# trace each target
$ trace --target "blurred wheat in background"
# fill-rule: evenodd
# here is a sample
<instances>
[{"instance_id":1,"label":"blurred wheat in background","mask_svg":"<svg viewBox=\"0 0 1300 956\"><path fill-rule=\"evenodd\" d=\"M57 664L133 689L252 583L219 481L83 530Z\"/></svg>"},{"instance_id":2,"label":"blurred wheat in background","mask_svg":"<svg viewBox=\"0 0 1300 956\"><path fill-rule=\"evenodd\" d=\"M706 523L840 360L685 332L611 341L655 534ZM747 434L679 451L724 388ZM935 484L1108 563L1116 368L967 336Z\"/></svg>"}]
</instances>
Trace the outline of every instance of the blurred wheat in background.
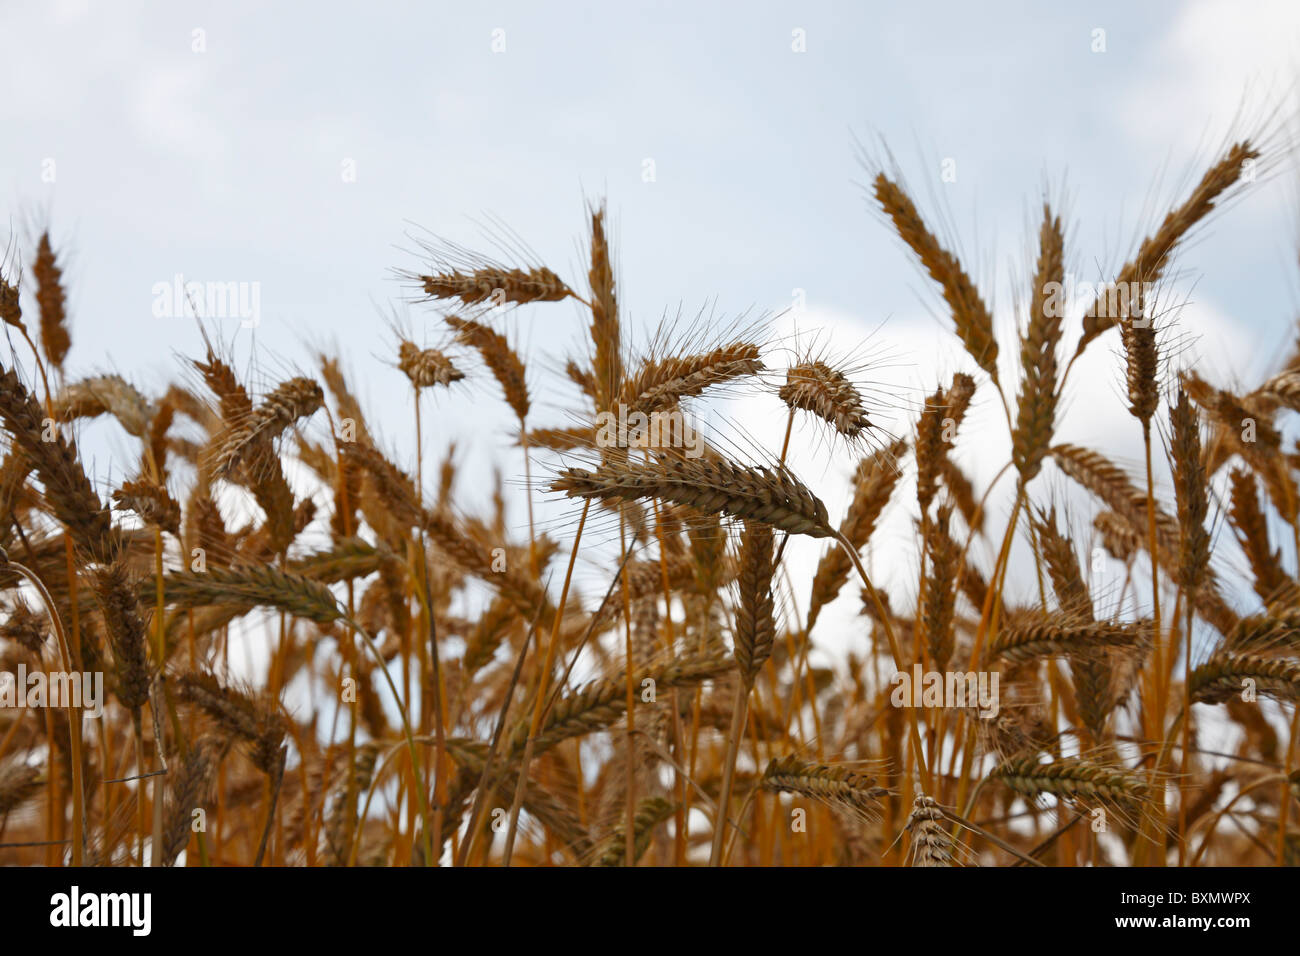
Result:
<instances>
[{"instance_id":1,"label":"blurred wheat in background","mask_svg":"<svg viewBox=\"0 0 1300 956\"><path fill-rule=\"evenodd\" d=\"M60 865L975 865L1294 864L1300 857L1297 702L1300 698L1300 580L1282 561L1278 540L1300 541L1300 450L1282 435L1300 404L1300 353L1247 389L1209 381L1179 361L1177 311L1160 297L1181 243L1220 205L1290 158L1266 135L1230 142L1086 308L1079 340L1063 342L1070 229L1050 200L1042 202L1014 341L998 341L991 305L960 259L928 224L895 168L872 164L869 195L937 290L969 365L927 388L903 434L883 427L867 368L760 323L663 325L643 348L627 334L604 206L587 208L586 274L564 277L537 261L502 262L432 239L403 276L421 307L418 334L395 321L382 347L412 396L413 469L374 430L337 355L307 356L309 372L240 371L213 323L202 323L173 383L145 390L127 369L79 378L67 363L75 348L59 249L48 233L5 256L0 308L10 345L0 376L4 455L0 470L0 673L104 675L107 700L0 709L0 862ZM1054 436L1075 359L1109 342L1147 458L1141 471ZM466 510L457 497L457 457L440 436L439 395L472 387L499 392L517 427L496 458L519 481L497 487L487 511ZM590 324L586 354L568 358L512 343L500 316L567 304ZM965 416L982 397L1002 410L1012 456L984 486L963 472L953 450L990 442ZM698 429L694 409L727 392L759 399L785 422L784 443L766 448L723 416ZM915 588L877 589L867 567L907 562L872 538L887 510L910 519ZM115 420L128 452L90 475L78 443ZM792 434L817 435L824 461L801 477L786 462ZM805 536L823 548L810 580L785 566L787 541ZM861 602L853 633L830 633L822 612L840 597ZM823 504L834 463L853 474L843 514ZM1089 495L1089 515L1062 507L1046 471ZM997 485L1015 487L1009 516L987 507ZM1010 557L1017 540L1033 556L1016 582ZM1124 590L1097 588L1100 568L1118 569ZM1206 746L1204 728L1228 729L1229 750ZM999 347L1019 355L1017 381L1007 381Z\"/></svg>"}]
</instances>

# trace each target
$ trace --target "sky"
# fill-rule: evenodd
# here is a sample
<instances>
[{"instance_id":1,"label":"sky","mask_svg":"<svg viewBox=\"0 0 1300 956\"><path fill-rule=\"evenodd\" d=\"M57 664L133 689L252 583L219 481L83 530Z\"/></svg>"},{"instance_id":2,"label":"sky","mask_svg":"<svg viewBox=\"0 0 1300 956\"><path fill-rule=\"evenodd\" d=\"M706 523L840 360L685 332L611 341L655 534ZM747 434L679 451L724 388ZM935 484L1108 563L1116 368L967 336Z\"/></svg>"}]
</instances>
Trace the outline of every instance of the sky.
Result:
<instances>
[{"instance_id":1,"label":"sky","mask_svg":"<svg viewBox=\"0 0 1300 956\"><path fill-rule=\"evenodd\" d=\"M21 251L47 223L66 258L72 320L71 375L123 370L137 385L159 392L202 347L194 320L159 307L176 276L258 290L257 325L213 317L213 326L264 389L293 370L312 371L318 349L341 353L380 433L405 463L413 460L410 395L394 365L393 311L421 345L447 341L440 318L395 273L421 267L418 238L431 235L490 253L499 238L581 287L587 203L606 200L615 238L621 310L633 346L678 312L720 329L742 315L773 315L771 340L789 345L818 330L830 353L858 357L881 405L872 420L903 435L920 400L955 371L969 368L933 289L870 203L865 157L899 172L940 234L957 248L993 306L1005 364L1015 362L1014 331L1043 196L1060 204L1069 225L1067 259L1081 282L1109 276L1231 136L1265 125L1279 148L1294 140L1300 5L1293 2L1006 3L336 3L1 1L0 192L9 236ZM1281 360L1300 310L1295 156L1284 152L1178 256L1178 361L1224 384L1254 381ZM518 502L523 486L503 404L480 368L470 385L436 399L427 426L427 462L458 442L465 507L486 501L491 467L502 467ZM1101 340L1072 376L1057 438L1104 447L1126 463L1140 460L1140 432L1125 412L1113 340ZM536 426L566 424L556 370L586 348L580 307L560 302L493 317L528 360ZM791 460L839 516L854 456L815 433L800 431ZM968 429L1003 437L958 448L957 459L985 484L1008 455L1000 404L983 385ZM739 400L733 444L778 444L785 419L769 394ZM97 477L105 478L127 437L95 433L85 444ZM916 565L872 555L887 583L905 589ZM796 573L809 572L819 548L805 541L789 551ZM886 550L910 539L905 520L882 530ZM563 502L541 501L542 522L572 517Z\"/></svg>"}]
</instances>

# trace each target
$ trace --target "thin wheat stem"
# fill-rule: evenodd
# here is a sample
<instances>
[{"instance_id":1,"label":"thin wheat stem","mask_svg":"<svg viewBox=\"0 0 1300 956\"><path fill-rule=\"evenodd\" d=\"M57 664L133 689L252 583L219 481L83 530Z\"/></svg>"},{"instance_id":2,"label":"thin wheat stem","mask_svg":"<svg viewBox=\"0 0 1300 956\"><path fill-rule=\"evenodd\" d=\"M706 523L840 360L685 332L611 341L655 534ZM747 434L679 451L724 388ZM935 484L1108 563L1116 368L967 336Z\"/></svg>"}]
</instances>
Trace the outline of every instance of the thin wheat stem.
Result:
<instances>
[{"instance_id":1,"label":"thin wheat stem","mask_svg":"<svg viewBox=\"0 0 1300 956\"><path fill-rule=\"evenodd\" d=\"M515 665L500 707L491 740L480 777L475 800L470 813L465 839L456 855L454 866L463 868L471 855L479 834L478 823L487 798L493 765L496 758L511 702L520 677L529 646L535 634L541 611L539 607L517 655Z\"/></svg>"},{"instance_id":2,"label":"thin wheat stem","mask_svg":"<svg viewBox=\"0 0 1300 956\"><path fill-rule=\"evenodd\" d=\"M584 503L571 551L559 602L554 615L552 632L545 651L545 658L539 673L534 707L527 740L521 761L503 855L502 866L509 867L513 850L519 815L527 788L528 773L534 749L534 742L540 727L544 707L547 697L548 679L553 667L560 638L560 630L580 543L590 508L590 499L586 499Z\"/></svg>"},{"instance_id":3,"label":"thin wheat stem","mask_svg":"<svg viewBox=\"0 0 1300 956\"><path fill-rule=\"evenodd\" d=\"M723 767L723 777L717 807L709 865L713 867L720 867L736 759L744 730L746 706L751 685L748 681L741 679L737 681Z\"/></svg>"},{"instance_id":4,"label":"thin wheat stem","mask_svg":"<svg viewBox=\"0 0 1300 956\"><path fill-rule=\"evenodd\" d=\"M1223 807L1204 818L1206 831L1199 848L1190 860L1189 866L1194 868L1198 866L1202 857L1208 849L1211 839L1219 821L1242 799L1256 790L1271 785L1280 783L1285 787L1289 782L1286 774L1271 774L1243 786ZM1202 821L1197 821L1193 828L1200 825Z\"/></svg>"},{"instance_id":5,"label":"thin wheat stem","mask_svg":"<svg viewBox=\"0 0 1300 956\"><path fill-rule=\"evenodd\" d=\"M635 685L630 596L627 579L624 574L622 587L624 630L624 646L626 666L625 687L626 706L625 771L625 785L624 866L636 866L635 842L636 784L636 750L634 736L636 731L635 712ZM620 509L620 548L624 556L628 553L624 515Z\"/></svg>"},{"instance_id":6,"label":"thin wheat stem","mask_svg":"<svg viewBox=\"0 0 1300 956\"><path fill-rule=\"evenodd\" d=\"M1279 803L1278 839L1275 857L1275 865L1280 867L1285 865L1288 830L1288 820L1291 810L1292 796L1291 783L1296 754L1297 738L1300 733L1300 707L1295 707L1289 728L1286 763L1286 777L1280 788Z\"/></svg>"},{"instance_id":7,"label":"thin wheat stem","mask_svg":"<svg viewBox=\"0 0 1300 956\"><path fill-rule=\"evenodd\" d=\"M1001 592L1015 531L1025 498L1025 490L1022 482L1018 485L1016 497L985 598L971 656L970 669L977 671L980 665L985 635L996 626L997 610L1001 603ZM975 726L967 721L967 728L962 750L962 766L958 784L956 805L963 808L963 813L970 815L979 787L966 799L974 756Z\"/></svg>"},{"instance_id":8,"label":"thin wheat stem","mask_svg":"<svg viewBox=\"0 0 1300 956\"><path fill-rule=\"evenodd\" d=\"M885 631L898 672L904 673L907 666L891 622L889 613L867 573L851 543L841 534L836 532L834 536L849 555L871 599ZM933 783L923 750L915 708L909 707L908 711L912 750L921 778L923 789L927 792L933 792Z\"/></svg>"},{"instance_id":9,"label":"thin wheat stem","mask_svg":"<svg viewBox=\"0 0 1300 956\"><path fill-rule=\"evenodd\" d=\"M424 781L419 769L419 761L413 733L402 698L387 666L383 654L366 631L354 620L349 616L339 618L354 631L374 658L386 683L394 697L398 710L417 788L421 797L418 806L420 821L425 842L425 852L427 861L433 859L431 836L428 824L428 800Z\"/></svg>"},{"instance_id":10,"label":"thin wheat stem","mask_svg":"<svg viewBox=\"0 0 1300 956\"><path fill-rule=\"evenodd\" d=\"M783 466L785 463L791 438L795 409L792 407L789 412L779 460L779 464Z\"/></svg>"},{"instance_id":11,"label":"thin wheat stem","mask_svg":"<svg viewBox=\"0 0 1300 956\"><path fill-rule=\"evenodd\" d=\"M73 815L72 866L82 866L88 835L87 830L82 743L81 712L68 695L65 699L69 722L69 755L72 769ZM55 632L63 669L69 673L73 673L73 656L55 603L41 578L23 564L10 560L0 550L0 564L20 574L35 588L43 603Z\"/></svg>"},{"instance_id":12,"label":"thin wheat stem","mask_svg":"<svg viewBox=\"0 0 1300 956\"><path fill-rule=\"evenodd\" d=\"M953 822L988 841L995 846L1014 856L1022 862L1032 866L1042 867L1044 864L1019 850L983 828L952 811L939 806L939 812Z\"/></svg>"},{"instance_id":13,"label":"thin wheat stem","mask_svg":"<svg viewBox=\"0 0 1300 956\"><path fill-rule=\"evenodd\" d=\"M1149 422L1143 422L1143 434L1147 487L1146 492L1148 530L1148 552L1151 564L1152 580L1152 600L1153 632L1157 637L1157 646L1154 651L1157 661L1161 663L1157 670L1157 675L1168 665L1163 660L1159 637L1161 630L1159 583L1159 554L1154 493L1151 432ZM1157 686L1157 694L1154 703L1158 721L1163 719L1165 699L1163 691Z\"/></svg>"}]
</instances>

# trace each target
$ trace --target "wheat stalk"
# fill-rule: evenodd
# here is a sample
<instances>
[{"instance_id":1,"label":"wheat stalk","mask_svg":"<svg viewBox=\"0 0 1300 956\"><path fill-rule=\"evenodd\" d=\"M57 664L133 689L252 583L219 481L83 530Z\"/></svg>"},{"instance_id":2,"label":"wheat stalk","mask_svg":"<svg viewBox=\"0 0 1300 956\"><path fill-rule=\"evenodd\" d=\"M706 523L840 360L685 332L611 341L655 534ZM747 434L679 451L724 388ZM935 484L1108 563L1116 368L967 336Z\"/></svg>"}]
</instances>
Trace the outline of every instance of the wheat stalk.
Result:
<instances>
[{"instance_id":1,"label":"wheat stalk","mask_svg":"<svg viewBox=\"0 0 1300 956\"><path fill-rule=\"evenodd\" d=\"M969 354L994 382L998 382L997 358L998 348L994 337L991 313L955 255L943 248L925 224L912 200L899 185L881 173L876 176L873 186L875 198L892 222L898 234L914 252L931 277L941 286L944 298L950 309L957 333Z\"/></svg>"}]
</instances>

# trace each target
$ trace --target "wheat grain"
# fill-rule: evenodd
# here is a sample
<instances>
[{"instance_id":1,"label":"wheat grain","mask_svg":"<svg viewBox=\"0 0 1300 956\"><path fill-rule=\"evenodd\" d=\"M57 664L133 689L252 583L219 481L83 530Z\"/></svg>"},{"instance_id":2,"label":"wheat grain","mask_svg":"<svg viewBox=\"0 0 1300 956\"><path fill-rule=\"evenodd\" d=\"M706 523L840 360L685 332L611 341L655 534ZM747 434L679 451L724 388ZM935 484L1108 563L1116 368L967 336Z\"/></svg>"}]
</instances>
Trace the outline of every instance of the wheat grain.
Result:
<instances>
[{"instance_id":1,"label":"wheat grain","mask_svg":"<svg viewBox=\"0 0 1300 956\"><path fill-rule=\"evenodd\" d=\"M1170 211L1155 232L1143 240L1135 257L1124 265L1117 276L1116 285L1125 289L1133 283L1148 283L1156 281L1164 271L1175 248L1197 224L1212 212L1219 197L1239 180L1246 165L1261 155L1248 140L1232 145L1218 162L1208 169L1189 197L1180 205ZM1081 354L1091 341L1117 324L1121 316L1109 309L1098 309L1096 303L1085 313L1083 334L1076 349L1076 355Z\"/></svg>"},{"instance_id":2,"label":"wheat grain","mask_svg":"<svg viewBox=\"0 0 1300 956\"><path fill-rule=\"evenodd\" d=\"M566 469L551 486L551 491L562 492L570 497L631 500L655 498L709 512L765 523L790 533L822 537L833 536L824 504L784 468L746 467L719 460L662 457L649 464L611 460L594 472L581 469Z\"/></svg>"},{"instance_id":3,"label":"wheat grain","mask_svg":"<svg viewBox=\"0 0 1300 956\"><path fill-rule=\"evenodd\" d=\"M956 256L941 246L935 236L929 231L911 199L900 186L881 173L874 179L874 194L881 207L891 220L898 234L914 252L931 277L940 284L960 338L969 354L994 382L998 381L997 361L998 349L993 333L992 316L973 283L962 268Z\"/></svg>"},{"instance_id":4,"label":"wheat grain","mask_svg":"<svg viewBox=\"0 0 1300 956\"><path fill-rule=\"evenodd\" d=\"M756 676L771 655L775 638L773 612L772 581L774 573L773 558L773 536L771 527L761 523L747 522L742 533L737 582L740 598L736 614L735 637L735 655L741 677L747 685L752 685Z\"/></svg>"},{"instance_id":5,"label":"wheat grain","mask_svg":"<svg viewBox=\"0 0 1300 956\"><path fill-rule=\"evenodd\" d=\"M1054 428L1057 399L1057 350L1061 335L1062 307L1052 294L1053 288L1061 289L1064 279L1064 241L1060 217L1053 217L1050 207L1044 204L1044 221L1040 231L1038 261L1031 298L1029 321L1020 348L1022 379L1013 444L1013 459L1025 485L1036 476L1049 446Z\"/></svg>"},{"instance_id":6,"label":"wheat grain","mask_svg":"<svg viewBox=\"0 0 1300 956\"><path fill-rule=\"evenodd\" d=\"M40 237L36 255L32 265L32 275L36 282L36 296L39 313L40 341L47 360L54 367L61 368L71 344L67 321L66 295L62 282L62 272L53 249L48 231L44 231Z\"/></svg>"},{"instance_id":7,"label":"wheat grain","mask_svg":"<svg viewBox=\"0 0 1300 956\"><path fill-rule=\"evenodd\" d=\"M849 439L857 438L863 430L871 426L863 405L863 399L858 390L843 373L820 361L805 361L787 368L785 384L778 391L779 398L792 409L806 410L834 426L838 433Z\"/></svg>"},{"instance_id":8,"label":"wheat grain","mask_svg":"<svg viewBox=\"0 0 1300 956\"><path fill-rule=\"evenodd\" d=\"M450 315L445 321L455 330L460 341L478 350L504 392L506 400L521 423L526 419L531 404L525 380L525 370L522 362L503 336L480 322Z\"/></svg>"},{"instance_id":9,"label":"wheat grain","mask_svg":"<svg viewBox=\"0 0 1300 956\"><path fill-rule=\"evenodd\" d=\"M447 356L437 349L420 349L414 343L404 340L399 343L399 368L416 388L427 388L436 385L447 386L464 378L464 374L458 370Z\"/></svg>"}]
</instances>

